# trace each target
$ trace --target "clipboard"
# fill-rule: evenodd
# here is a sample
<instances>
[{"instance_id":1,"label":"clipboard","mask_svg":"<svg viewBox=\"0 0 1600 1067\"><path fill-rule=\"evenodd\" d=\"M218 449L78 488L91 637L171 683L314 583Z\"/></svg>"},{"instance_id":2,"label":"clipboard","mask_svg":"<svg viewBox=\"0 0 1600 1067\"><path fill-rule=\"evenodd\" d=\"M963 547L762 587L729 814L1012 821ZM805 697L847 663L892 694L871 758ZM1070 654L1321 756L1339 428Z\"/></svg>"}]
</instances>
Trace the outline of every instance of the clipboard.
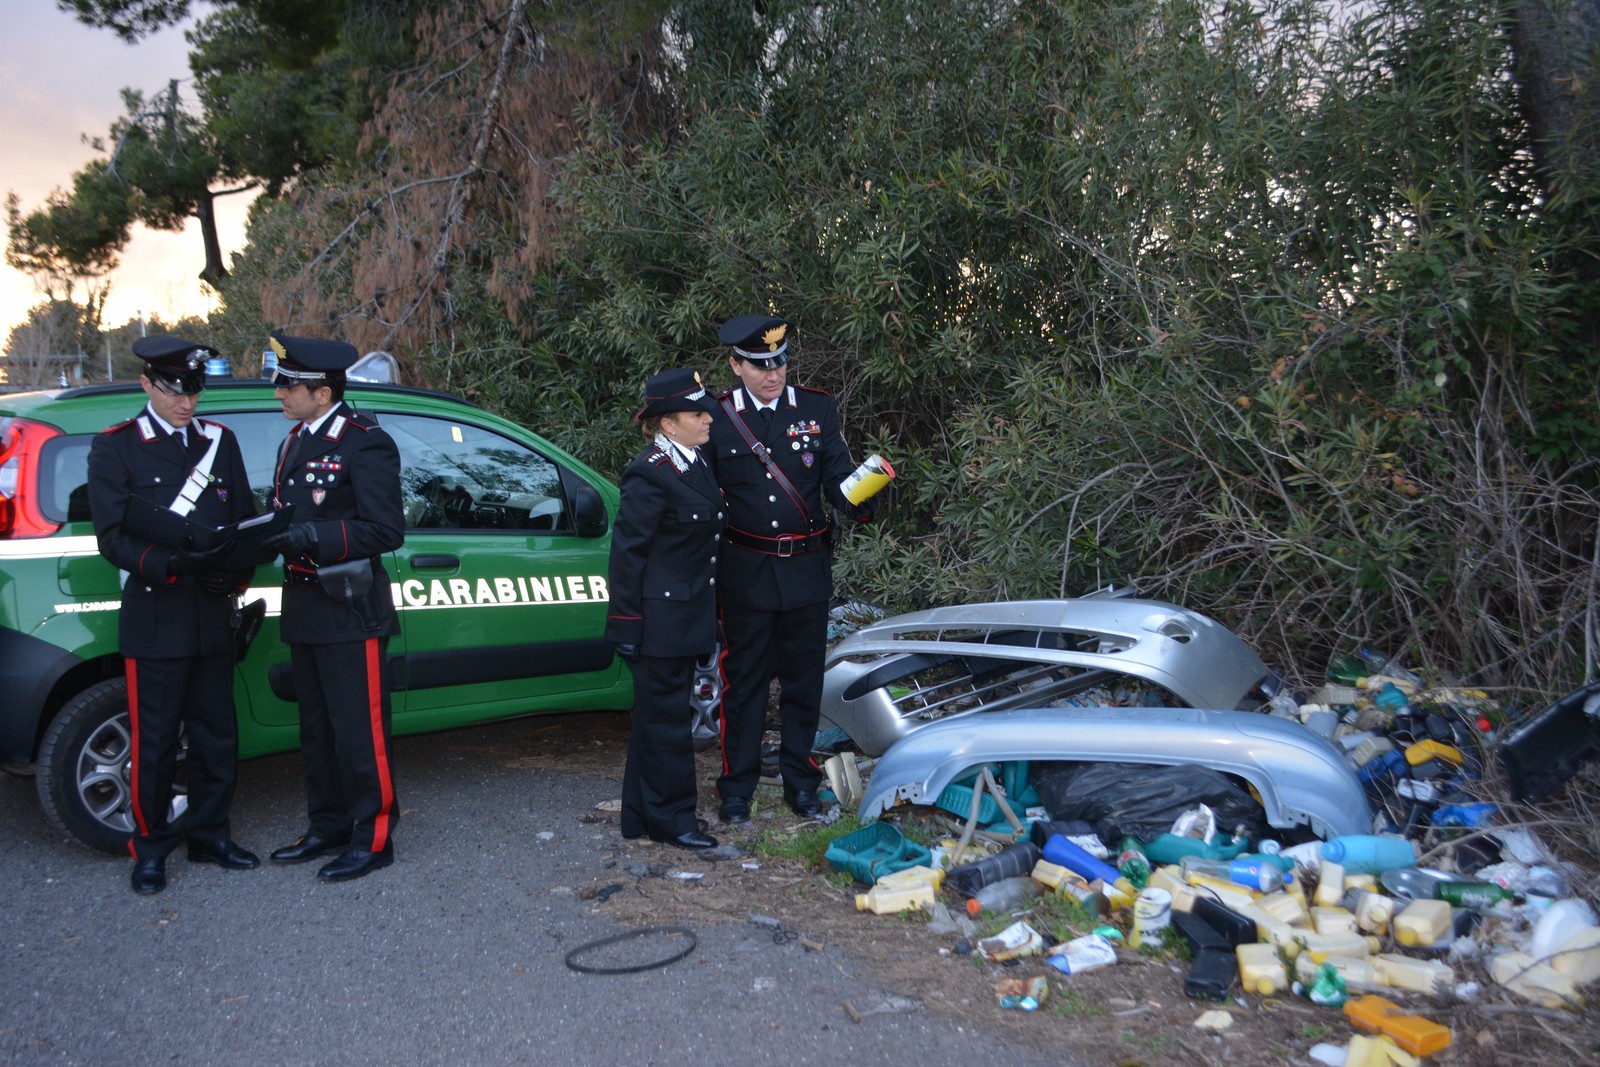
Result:
<instances>
[{"instance_id":1,"label":"clipboard","mask_svg":"<svg viewBox=\"0 0 1600 1067\"><path fill-rule=\"evenodd\" d=\"M204 552L225 544L230 548L217 562L216 570L253 569L261 560L260 541L287 528L295 511L292 504L225 526L212 526L175 513L170 508L136 496L129 499L123 520L124 527L131 536L174 551Z\"/></svg>"}]
</instances>

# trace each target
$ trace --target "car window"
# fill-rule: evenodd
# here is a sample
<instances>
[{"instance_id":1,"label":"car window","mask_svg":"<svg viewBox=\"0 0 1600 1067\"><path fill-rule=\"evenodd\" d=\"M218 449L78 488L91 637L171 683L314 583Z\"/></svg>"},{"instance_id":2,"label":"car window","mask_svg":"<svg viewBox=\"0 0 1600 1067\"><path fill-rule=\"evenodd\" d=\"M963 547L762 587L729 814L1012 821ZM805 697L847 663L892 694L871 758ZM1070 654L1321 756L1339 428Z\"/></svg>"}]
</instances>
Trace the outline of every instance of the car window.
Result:
<instances>
[{"instance_id":1,"label":"car window","mask_svg":"<svg viewBox=\"0 0 1600 1067\"><path fill-rule=\"evenodd\" d=\"M270 510L269 499L278 449L294 423L286 420L280 411L259 411L255 412L206 412L204 417L221 424L233 432L240 446L258 512Z\"/></svg>"},{"instance_id":2,"label":"car window","mask_svg":"<svg viewBox=\"0 0 1600 1067\"><path fill-rule=\"evenodd\" d=\"M53 523L90 521L87 494L87 473L88 453L95 435L73 435L51 438L45 441L40 451L38 483L39 505L42 514Z\"/></svg>"},{"instance_id":3,"label":"car window","mask_svg":"<svg viewBox=\"0 0 1600 1067\"><path fill-rule=\"evenodd\" d=\"M88 454L96 433L49 438L41 449L39 468L40 511L52 522L91 522L87 496L87 474ZM266 511L277 447L288 432L289 425L280 412L249 412L207 413L205 417L221 423L234 432L240 444L258 511Z\"/></svg>"},{"instance_id":4,"label":"car window","mask_svg":"<svg viewBox=\"0 0 1600 1067\"><path fill-rule=\"evenodd\" d=\"M378 419L399 447L407 528L572 532L572 521L558 465L519 442L467 422L422 416L382 413Z\"/></svg>"}]
</instances>

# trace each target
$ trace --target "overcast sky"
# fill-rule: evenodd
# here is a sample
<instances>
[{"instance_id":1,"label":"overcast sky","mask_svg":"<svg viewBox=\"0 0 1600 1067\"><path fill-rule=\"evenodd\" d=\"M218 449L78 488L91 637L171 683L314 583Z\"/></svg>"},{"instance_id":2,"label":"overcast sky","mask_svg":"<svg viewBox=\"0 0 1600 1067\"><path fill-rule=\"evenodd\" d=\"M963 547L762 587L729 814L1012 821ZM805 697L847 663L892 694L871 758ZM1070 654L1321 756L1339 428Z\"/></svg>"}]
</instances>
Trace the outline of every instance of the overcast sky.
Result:
<instances>
[{"instance_id":1,"label":"overcast sky","mask_svg":"<svg viewBox=\"0 0 1600 1067\"><path fill-rule=\"evenodd\" d=\"M0 30L0 92L5 102L0 151L0 190L18 193L24 213L41 205L53 189L69 187L72 174L96 156L83 135L104 137L112 121L124 113L119 90L131 86L151 96L173 78L190 79L182 30L173 28L130 46L109 31L90 29L56 8L53 0L12 0L5 4L5 24ZM167 319L186 313L206 314L213 306L197 277L203 265L202 245L195 225L181 235L151 231L138 224L114 274L104 320L114 326L145 313L156 313ZM0 263L0 343L42 297L29 278ZM241 248L248 196L219 199L217 209L225 260ZM193 101L192 81L179 90Z\"/></svg>"}]
</instances>

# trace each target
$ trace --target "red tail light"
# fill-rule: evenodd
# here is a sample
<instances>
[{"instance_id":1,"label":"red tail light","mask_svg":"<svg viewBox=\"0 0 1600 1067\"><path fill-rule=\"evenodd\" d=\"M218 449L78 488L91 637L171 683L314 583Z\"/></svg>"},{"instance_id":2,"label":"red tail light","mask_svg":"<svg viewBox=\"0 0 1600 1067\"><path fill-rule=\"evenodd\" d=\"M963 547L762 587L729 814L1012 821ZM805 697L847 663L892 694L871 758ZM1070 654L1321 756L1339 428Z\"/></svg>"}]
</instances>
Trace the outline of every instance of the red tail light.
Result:
<instances>
[{"instance_id":1,"label":"red tail light","mask_svg":"<svg viewBox=\"0 0 1600 1067\"><path fill-rule=\"evenodd\" d=\"M39 508L38 491L38 459L41 446L48 439L61 435L61 431L51 426L21 418L0 419L0 538L44 537L55 533L61 525L47 519Z\"/></svg>"}]
</instances>

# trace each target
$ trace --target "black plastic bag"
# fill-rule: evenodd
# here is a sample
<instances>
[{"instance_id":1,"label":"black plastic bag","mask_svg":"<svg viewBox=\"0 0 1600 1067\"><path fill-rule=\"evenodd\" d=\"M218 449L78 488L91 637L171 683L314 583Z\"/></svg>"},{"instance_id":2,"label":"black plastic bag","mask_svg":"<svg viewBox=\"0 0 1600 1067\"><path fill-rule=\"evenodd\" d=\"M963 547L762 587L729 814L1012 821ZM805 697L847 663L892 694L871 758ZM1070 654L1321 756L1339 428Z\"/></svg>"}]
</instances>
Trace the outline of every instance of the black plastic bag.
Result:
<instances>
[{"instance_id":1,"label":"black plastic bag","mask_svg":"<svg viewBox=\"0 0 1600 1067\"><path fill-rule=\"evenodd\" d=\"M1239 826L1253 842L1267 835L1268 827L1262 807L1249 790L1218 771L1192 765L1154 766L1133 764L1033 762L1029 780L1052 819L1089 821L1106 845L1115 845L1124 835L1134 835L1144 842L1171 830L1174 822L1185 812L1205 803L1215 814L1218 833L1231 833Z\"/></svg>"}]
</instances>

